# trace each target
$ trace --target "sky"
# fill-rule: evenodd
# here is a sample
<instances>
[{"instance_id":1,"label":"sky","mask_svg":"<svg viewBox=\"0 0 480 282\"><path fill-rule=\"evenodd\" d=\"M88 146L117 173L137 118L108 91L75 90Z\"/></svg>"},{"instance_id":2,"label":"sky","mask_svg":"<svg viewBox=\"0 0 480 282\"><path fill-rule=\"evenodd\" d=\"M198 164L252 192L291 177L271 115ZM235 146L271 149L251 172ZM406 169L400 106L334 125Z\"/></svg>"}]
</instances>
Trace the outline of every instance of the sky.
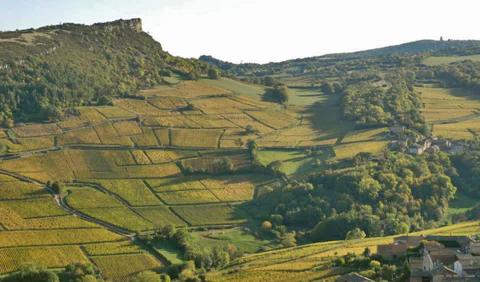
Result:
<instances>
[{"instance_id":1,"label":"sky","mask_svg":"<svg viewBox=\"0 0 480 282\"><path fill-rule=\"evenodd\" d=\"M26 29L67 22L90 24L120 19L141 18L143 23L143 30L160 42L165 50L174 55L191 58L197 58L202 55L210 55L219 59L236 63L247 62L263 63L335 53L349 52L393 45L424 39L438 39L442 36L446 39L480 39L480 29L478 29L478 11L480 7L480 0L458 0L454 1L434 0L275 0L82 0L0 0L0 30Z\"/></svg>"}]
</instances>

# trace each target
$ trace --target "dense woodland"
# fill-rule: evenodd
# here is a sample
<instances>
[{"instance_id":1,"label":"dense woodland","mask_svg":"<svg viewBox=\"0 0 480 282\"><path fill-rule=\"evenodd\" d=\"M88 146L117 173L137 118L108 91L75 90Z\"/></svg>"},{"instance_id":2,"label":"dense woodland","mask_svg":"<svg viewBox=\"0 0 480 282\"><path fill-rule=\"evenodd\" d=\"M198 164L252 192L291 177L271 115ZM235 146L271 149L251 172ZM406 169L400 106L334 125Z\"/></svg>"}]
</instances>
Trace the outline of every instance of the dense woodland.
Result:
<instances>
[{"instance_id":1,"label":"dense woodland","mask_svg":"<svg viewBox=\"0 0 480 282\"><path fill-rule=\"evenodd\" d=\"M371 237L404 233L421 230L435 225L435 223L445 218L448 208L448 201L453 199L457 189L450 178L458 175L447 154L428 155L416 157L402 154L385 153L385 157L376 162L371 162L367 156L356 158L357 166L347 169L334 171L329 170L319 174L311 174L309 182L294 182L280 189L262 188L259 192L259 197L251 204L256 214L278 226L284 225L299 228L306 227L312 230L311 239L315 241L345 239L349 230L359 228Z\"/></svg>"}]
</instances>

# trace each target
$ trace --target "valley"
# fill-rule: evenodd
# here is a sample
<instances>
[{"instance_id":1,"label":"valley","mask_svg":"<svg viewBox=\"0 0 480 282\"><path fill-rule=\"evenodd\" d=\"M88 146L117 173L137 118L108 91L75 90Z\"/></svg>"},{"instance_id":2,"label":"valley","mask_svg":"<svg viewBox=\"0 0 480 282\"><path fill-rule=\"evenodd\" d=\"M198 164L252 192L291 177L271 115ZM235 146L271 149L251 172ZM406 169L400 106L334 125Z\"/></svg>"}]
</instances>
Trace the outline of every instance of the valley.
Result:
<instances>
[{"instance_id":1,"label":"valley","mask_svg":"<svg viewBox=\"0 0 480 282\"><path fill-rule=\"evenodd\" d=\"M0 86L0 278L14 279L26 262L45 267L63 281L90 276L97 281L139 281L135 277L151 270L164 281L171 278L180 281L332 281L354 271L377 280L406 281L403 263L422 254L418 245L392 260L377 257L377 246L392 244L400 234L418 235L471 236L473 243L480 232L478 218L479 125L480 92L477 56L480 50L476 42L431 43L433 47L425 48L425 42L348 54L338 54L267 64L233 64L212 58L188 59L172 56L142 30L141 21L135 19L87 26L70 24L0 34Z\"/></svg>"}]
</instances>

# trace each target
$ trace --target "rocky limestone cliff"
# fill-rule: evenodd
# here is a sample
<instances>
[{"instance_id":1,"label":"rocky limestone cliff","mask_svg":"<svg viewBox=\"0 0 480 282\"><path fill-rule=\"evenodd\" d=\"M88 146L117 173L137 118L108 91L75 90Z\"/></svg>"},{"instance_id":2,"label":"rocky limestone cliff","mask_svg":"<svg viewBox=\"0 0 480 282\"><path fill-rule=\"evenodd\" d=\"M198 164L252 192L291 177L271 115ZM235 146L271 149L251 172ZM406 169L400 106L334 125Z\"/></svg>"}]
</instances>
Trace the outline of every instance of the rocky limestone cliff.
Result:
<instances>
[{"instance_id":1,"label":"rocky limestone cliff","mask_svg":"<svg viewBox=\"0 0 480 282\"><path fill-rule=\"evenodd\" d=\"M101 23L94 24L108 31L118 30L125 29L129 29L139 33L143 31L142 28L142 20L139 18L136 18L128 20L123 20L123 19L111 22Z\"/></svg>"}]
</instances>

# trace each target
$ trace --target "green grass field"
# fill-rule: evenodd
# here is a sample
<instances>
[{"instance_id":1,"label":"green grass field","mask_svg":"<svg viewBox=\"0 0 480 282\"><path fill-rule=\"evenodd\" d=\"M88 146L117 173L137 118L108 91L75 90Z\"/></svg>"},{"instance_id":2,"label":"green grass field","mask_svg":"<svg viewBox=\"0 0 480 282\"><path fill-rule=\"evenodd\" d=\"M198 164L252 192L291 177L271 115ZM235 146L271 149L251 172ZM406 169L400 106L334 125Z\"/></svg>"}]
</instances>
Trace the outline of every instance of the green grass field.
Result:
<instances>
[{"instance_id":1,"label":"green grass field","mask_svg":"<svg viewBox=\"0 0 480 282\"><path fill-rule=\"evenodd\" d=\"M342 143L358 142L365 141L371 141L380 139L386 135L389 131L389 129L387 128L381 128L377 129L373 129L359 130L349 132L349 133L343 138Z\"/></svg>"},{"instance_id":2,"label":"green grass field","mask_svg":"<svg viewBox=\"0 0 480 282\"><path fill-rule=\"evenodd\" d=\"M280 170L289 175L300 172L308 171L315 167L317 167L317 163L320 162L320 164L327 159L333 156L330 150L326 149L319 152L321 152L318 156L308 157L302 152L304 151L296 150L283 151L277 150L262 150L258 152L258 156L259 160L263 165L267 165L272 162L278 160L282 161L282 166L281 164Z\"/></svg>"},{"instance_id":3,"label":"green grass field","mask_svg":"<svg viewBox=\"0 0 480 282\"><path fill-rule=\"evenodd\" d=\"M257 98L262 98L266 91L267 87L260 85L251 84L245 83L227 78L221 78L217 80L207 79L202 79L201 81L208 84L215 85L215 86L227 89L235 93L240 94L246 95Z\"/></svg>"},{"instance_id":4,"label":"green grass field","mask_svg":"<svg viewBox=\"0 0 480 282\"><path fill-rule=\"evenodd\" d=\"M480 199L470 196L472 195L467 195L461 191L457 191L454 199L449 202L449 213L452 214L456 214L463 213L475 207L478 203Z\"/></svg>"},{"instance_id":5,"label":"green grass field","mask_svg":"<svg viewBox=\"0 0 480 282\"><path fill-rule=\"evenodd\" d=\"M194 226L215 225L224 225L245 223L246 219L243 214L239 214L239 210L234 210L227 205L223 204L217 204L215 205L199 205L177 206L173 208L175 212L188 222Z\"/></svg>"},{"instance_id":6,"label":"green grass field","mask_svg":"<svg viewBox=\"0 0 480 282\"><path fill-rule=\"evenodd\" d=\"M368 152L374 155L378 155L382 153L387 147L390 142L388 141L372 141L368 142L362 142L335 146L334 149L336 157L335 156L335 160L350 159L354 157L359 153L362 152Z\"/></svg>"},{"instance_id":7,"label":"green grass field","mask_svg":"<svg viewBox=\"0 0 480 282\"><path fill-rule=\"evenodd\" d=\"M440 56L442 57L436 56L432 56L427 58L423 60L423 64L427 65L428 66L435 66L443 64L448 64L450 63L463 61L465 60L480 61L480 55L472 55L468 56Z\"/></svg>"},{"instance_id":8,"label":"green grass field","mask_svg":"<svg viewBox=\"0 0 480 282\"><path fill-rule=\"evenodd\" d=\"M288 104L291 104L301 106L306 106L311 105L315 103L319 103L323 106L331 106L335 104L337 99L331 95L324 94L319 88L289 88L289 99Z\"/></svg>"}]
</instances>

